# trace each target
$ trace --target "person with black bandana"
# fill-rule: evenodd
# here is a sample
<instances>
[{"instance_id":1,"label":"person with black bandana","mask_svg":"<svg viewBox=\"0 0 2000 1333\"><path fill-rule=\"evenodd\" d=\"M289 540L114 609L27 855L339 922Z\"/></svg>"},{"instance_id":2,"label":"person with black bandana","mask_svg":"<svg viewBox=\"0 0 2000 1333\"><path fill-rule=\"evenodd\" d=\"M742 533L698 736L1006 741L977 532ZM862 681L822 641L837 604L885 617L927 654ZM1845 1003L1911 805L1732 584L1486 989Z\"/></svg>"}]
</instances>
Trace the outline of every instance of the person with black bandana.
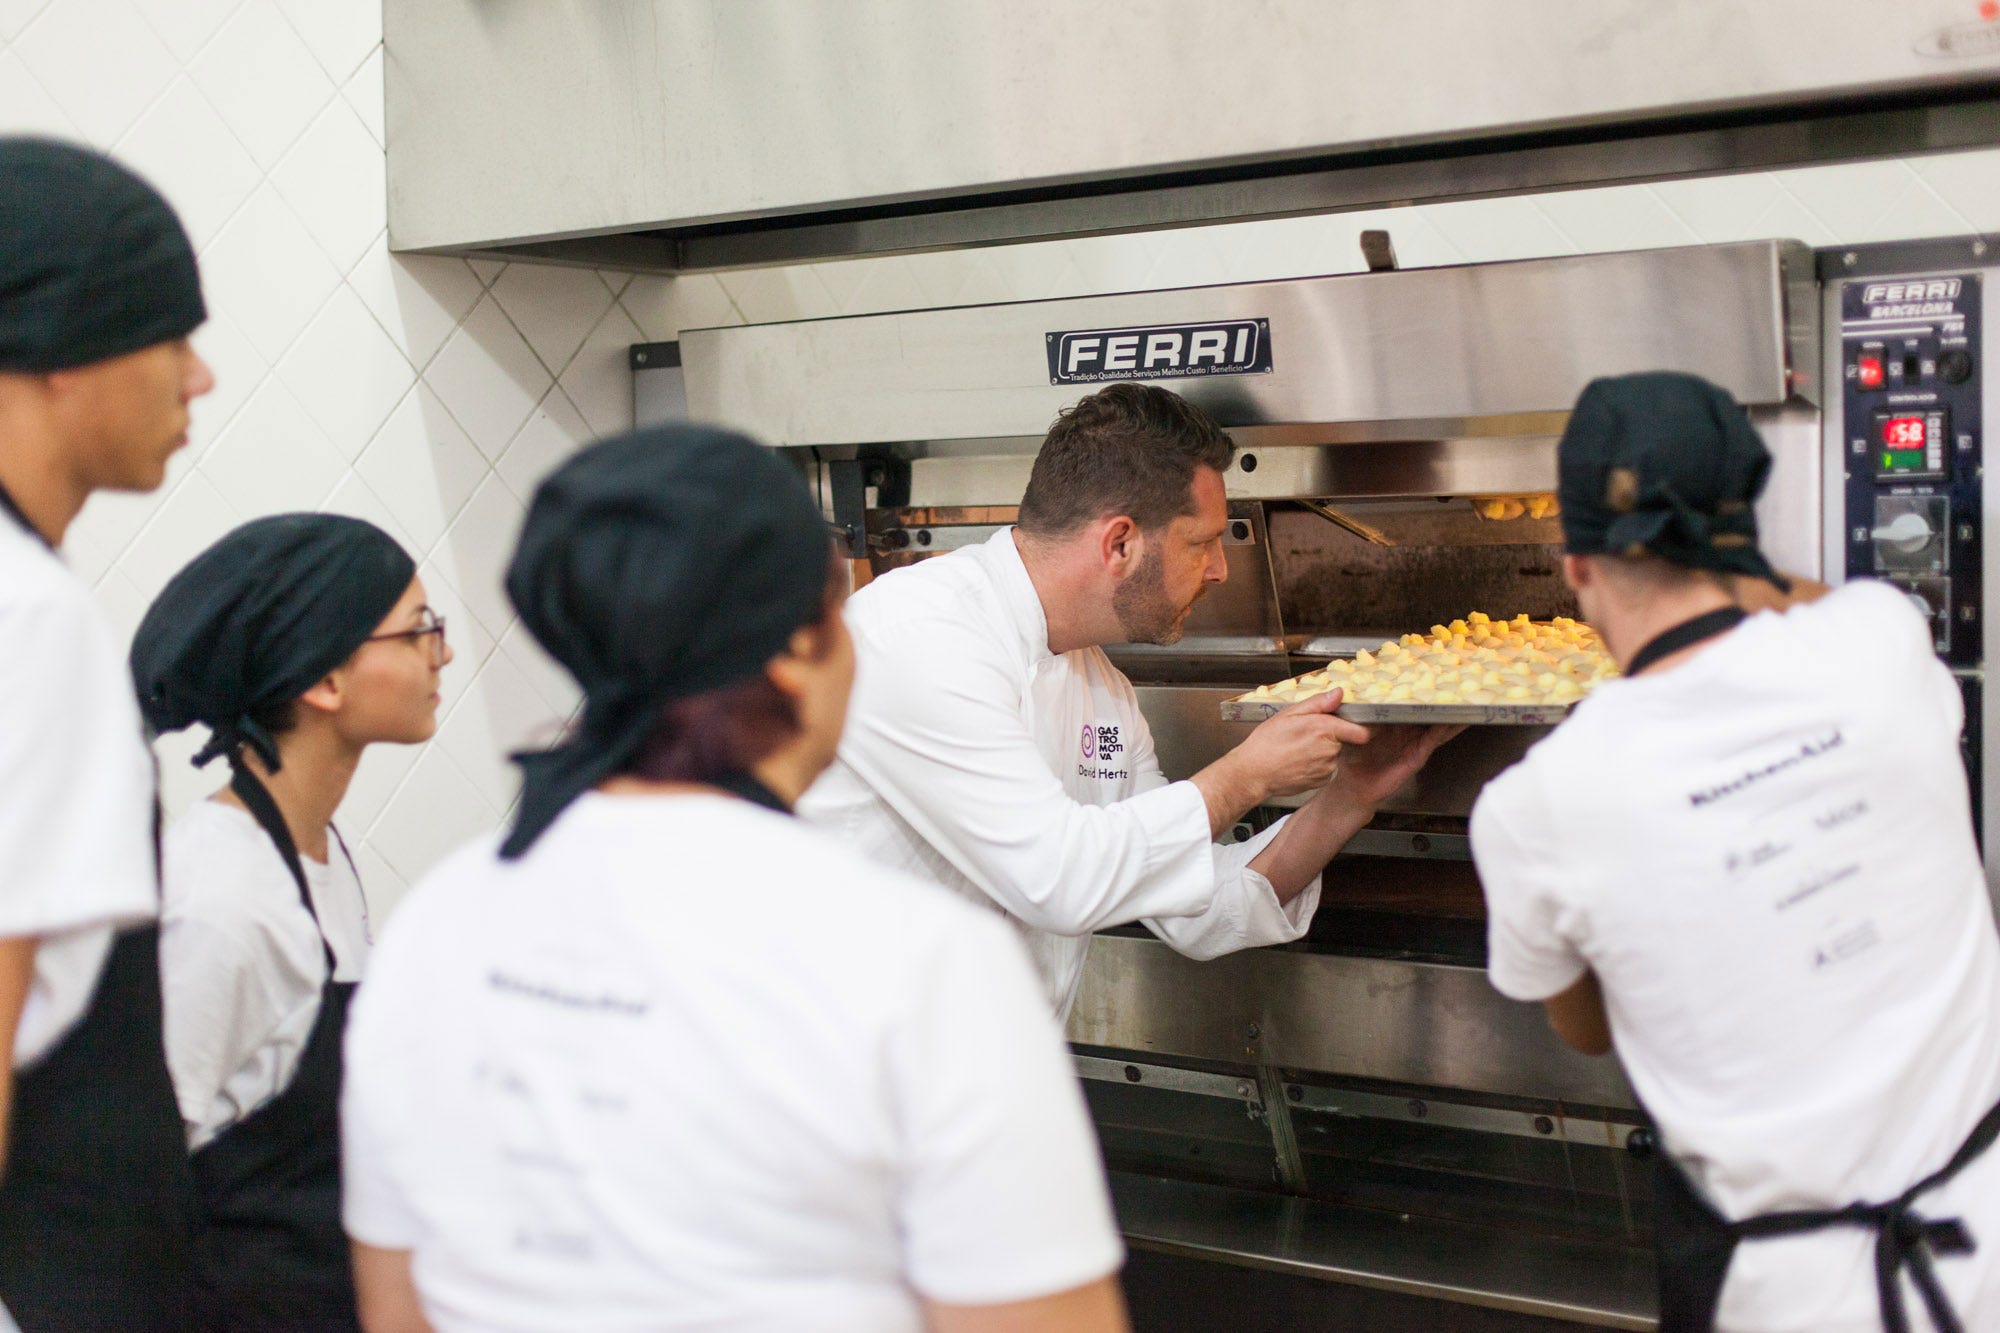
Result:
<instances>
[{"instance_id":1,"label":"person with black bandana","mask_svg":"<svg viewBox=\"0 0 2000 1333\"><path fill-rule=\"evenodd\" d=\"M0 1283L0 1304L24 1330L180 1330L191 1326L188 1234L192 1195L185 1145L164 1058L156 941L155 778L120 651L87 586L64 565L57 548L88 497L97 490L152 491L162 483L170 456L187 443L190 402L213 388L213 377L188 339L206 317L193 250L174 212L151 186L98 152L38 138L0 137L0 711L0 1053Z\"/></svg>"},{"instance_id":2,"label":"person with black bandana","mask_svg":"<svg viewBox=\"0 0 2000 1333\"><path fill-rule=\"evenodd\" d=\"M512 829L452 856L410 892L380 942L350 1020L344 1102L345 1210L364 1322L369 1329L786 1328L880 1332L991 1329L1101 1333L1126 1327L1114 1273L1123 1255L1076 1079L1021 945L1003 923L938 888L875 866L790 814L796 798L835 754L855 664L841 615L847 572L803 480L773 452L722 431L685 427L645 430L586 449L536 491L506 582L523 624L584 688L582 718L565 744L521 757L525 783Z\"/></svg>"},{"instance_id":3,"label":"person with black bandana","mask_svg":"<svg viewBox=\"0 0 2000 1333\"><path fill-rule=\"evenodd\" d=\"M161 964L167 1052L202 1205L195 1264L207 1306L218 1327L236 1331L358 1328L347 1244L340 1220L338 1098L346 1011L370 949L370 923L358 869L332 820L369 745L423 742L436 732L439 676L452 655L411 557L378 527L347 516L299 512L254 520L226 534L173 578L146 613L131 649L132 675L148 725L158 735L199 724L209 733L195 766L223 758L231 769L227 785L174 820L165 839Z\"/></svg>"},{"instance_id":4,"label":"person with black bandana","mask_svg":"<svg viewBox=\"0 0 2000 1333\"><path fill-rule=\"evenodd\" d=\"M1892 586L1863 579L1834 590L1777 572L1758 548L1755 508L1772 460L1743 411L1719 388L1687 375L1655 373L1595 381L1581 395L1559 446L1566 579L1626 678L1608 682L1480 796L1472 817L1472 848L1489 907L1489 975L1505 995L1544 1003L1558 1035L1587 1054L1615 1050L1661 1135L1653 1197L1663 1333L2000 1329L2000 1154L1984 1153L2000 1130L2000 953L1959 754L1962 696L1933 651L1929 622Z\"/></svg>"}]
</instances>

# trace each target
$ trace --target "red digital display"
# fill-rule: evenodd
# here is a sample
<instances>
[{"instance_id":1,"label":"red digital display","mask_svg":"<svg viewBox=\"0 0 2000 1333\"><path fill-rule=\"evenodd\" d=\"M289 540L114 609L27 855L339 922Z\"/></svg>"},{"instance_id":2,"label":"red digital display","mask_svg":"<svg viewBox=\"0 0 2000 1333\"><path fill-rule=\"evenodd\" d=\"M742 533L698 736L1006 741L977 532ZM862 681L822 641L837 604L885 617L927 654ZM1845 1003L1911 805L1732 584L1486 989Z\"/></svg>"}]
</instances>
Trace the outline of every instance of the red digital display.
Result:
<instances>
[{"instance_id":1,"label":"red digital display","mask_svg":"<svg viewBox=\"0 0 2000 1333\"><path fill-rule=\"evenodd\" d=\"M1889 417L1882 424L1883 445L1892 449L1922 449L1926 443L1925 420L1919 416Z\"/></svg>"}]
</instances>

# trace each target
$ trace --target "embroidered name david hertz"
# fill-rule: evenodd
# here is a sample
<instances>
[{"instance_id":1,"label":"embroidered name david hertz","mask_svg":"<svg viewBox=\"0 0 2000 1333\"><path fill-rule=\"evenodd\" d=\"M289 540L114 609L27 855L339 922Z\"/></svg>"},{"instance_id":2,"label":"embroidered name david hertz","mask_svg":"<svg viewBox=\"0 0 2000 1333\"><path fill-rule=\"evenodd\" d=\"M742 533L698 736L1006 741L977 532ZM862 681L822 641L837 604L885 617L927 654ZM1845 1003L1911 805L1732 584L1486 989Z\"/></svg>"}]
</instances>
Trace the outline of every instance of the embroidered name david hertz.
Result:
<instances>
[{"instance_id":1,"label":"embroidered name david hertz","mask_svg":"<svg viewBox=\"0 0 2000 1333\"><path fill-rule=\"evenodd\" d=\"M1837 729L1820 740L1803 742L1798 751L1763 767L1748 772L1732 781L1689 794L1690 805L1698 808L1737 794L1758 782L1786 771L1840 747L1844 741L1842 733Z\"/></svg>"}]
</instances>

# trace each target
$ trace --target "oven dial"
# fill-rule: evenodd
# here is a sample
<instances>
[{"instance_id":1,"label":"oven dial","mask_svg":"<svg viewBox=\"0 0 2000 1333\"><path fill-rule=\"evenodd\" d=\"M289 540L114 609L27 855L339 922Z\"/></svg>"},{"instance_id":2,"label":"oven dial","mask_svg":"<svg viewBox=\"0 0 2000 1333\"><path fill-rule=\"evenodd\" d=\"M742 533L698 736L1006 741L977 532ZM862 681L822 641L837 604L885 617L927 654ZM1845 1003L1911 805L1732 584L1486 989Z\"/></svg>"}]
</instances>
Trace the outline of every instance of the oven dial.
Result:
<instances>
[{"instance_id":1,"label":"oven dial","mask_svg":"<svg viewBox=\"0 0 2000 1333\"><path fill-rule=\"evenodd\" d=\"M1886 547L1905 554L1916 554L1929 544L1935 535L1922 513L1907 511L1895 515L1888 523L1873 530L1870 535L1878 547Z\"/></svg>"}]
</instances>

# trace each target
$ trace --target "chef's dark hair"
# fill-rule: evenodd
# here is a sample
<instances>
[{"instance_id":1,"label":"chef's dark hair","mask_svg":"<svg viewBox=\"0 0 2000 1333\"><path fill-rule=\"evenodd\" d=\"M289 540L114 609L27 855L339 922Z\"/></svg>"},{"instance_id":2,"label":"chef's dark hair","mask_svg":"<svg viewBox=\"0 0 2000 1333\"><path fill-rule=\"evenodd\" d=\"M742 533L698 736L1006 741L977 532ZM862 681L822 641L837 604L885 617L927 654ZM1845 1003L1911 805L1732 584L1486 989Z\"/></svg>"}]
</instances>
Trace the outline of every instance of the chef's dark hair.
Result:
<instances>
[{"instance_id":1,"label":"chef's dark hair","mask_svg":"<svg viewBox=\"0 0 2000 1333\"><path fill-rule=\"evenodd\" d=\"M1225 471L1234 457L1234 444L1207 412L1170 391L1147 385L1123 382L1101 389L1060 414L1041 445L1019 511L1019 527L1031 536L1061 536L1097 519L1122 515L1149 531L1192 511L1191 489L1199 467Z\"/></svg>"},{"instance_id":2,"label":"chef's dark hair","mask_svg":"<svg viewBox=\"0 0 2000 1333\"><path fill-rule=\"evenodd\" d=\"M801 724L794 701L779 690L766 673L760 672L729 685L668 702L626 773L650 781L712 784L749 770L798 734ZM823 657L830 647L831 621L840 615L850 581L848 562L838 558L829 561L823 610L818 623L808 627L818 638L817 656Z\"/></svg>"}]
</instances>

